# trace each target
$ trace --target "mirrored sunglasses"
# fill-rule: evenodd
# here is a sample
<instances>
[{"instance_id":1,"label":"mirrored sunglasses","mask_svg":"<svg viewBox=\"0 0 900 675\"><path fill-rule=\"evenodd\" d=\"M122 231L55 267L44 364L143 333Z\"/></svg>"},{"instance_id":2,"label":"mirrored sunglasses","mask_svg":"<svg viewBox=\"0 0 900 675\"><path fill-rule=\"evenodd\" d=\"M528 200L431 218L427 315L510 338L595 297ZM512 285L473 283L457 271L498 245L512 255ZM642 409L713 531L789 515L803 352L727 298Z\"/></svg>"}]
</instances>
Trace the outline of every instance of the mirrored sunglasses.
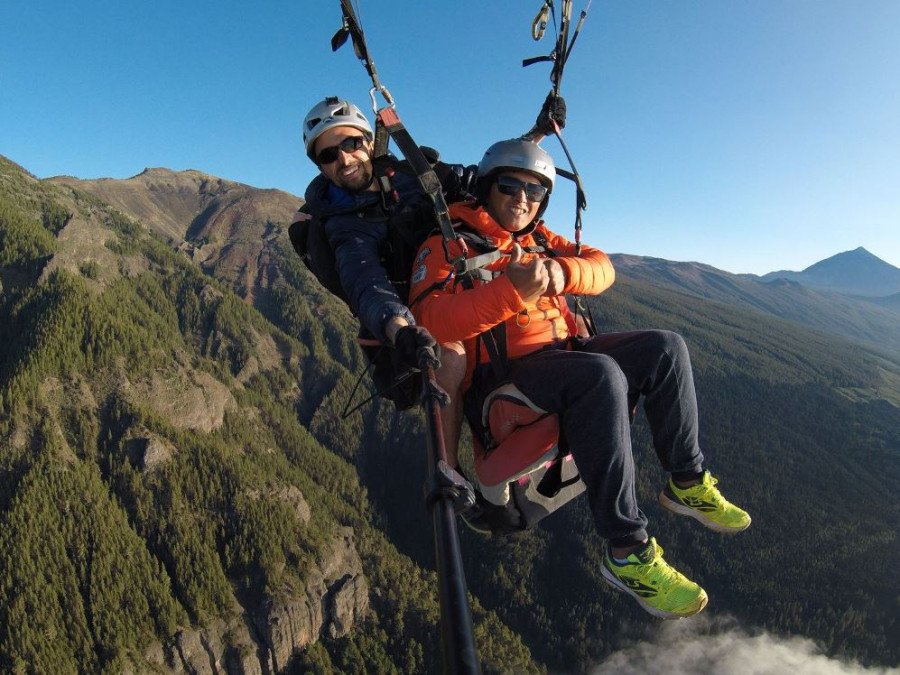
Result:
<instances>
[{"instance_id":1,"label":"mirrored sunglasses","mask_svg":"<svg viewBox=\"0 0 900 675\"><path fill-rule=\"evenodd\" d=\"M362 148L366 140L364 136L351 136L342 140L339 144L322 149L315 157L315 161L317 165L329 164L337 160L339 155L339 150L349 154Z\"/></svg>"},{"instance_id":2,"label":"mirrored sunglasses","mask_svg":"<svg viewBox=\"0 0 900 675\"><path fill-rule=\"evenodd\" d=\"M519 192L525 190L526 199L530 202L541 202L547 194L548 190L545 186L537 183L525 182L510 176L500 175L496 181L497 188L500 193L510 196L518 196Z\"/></svg>"}]
</instances>

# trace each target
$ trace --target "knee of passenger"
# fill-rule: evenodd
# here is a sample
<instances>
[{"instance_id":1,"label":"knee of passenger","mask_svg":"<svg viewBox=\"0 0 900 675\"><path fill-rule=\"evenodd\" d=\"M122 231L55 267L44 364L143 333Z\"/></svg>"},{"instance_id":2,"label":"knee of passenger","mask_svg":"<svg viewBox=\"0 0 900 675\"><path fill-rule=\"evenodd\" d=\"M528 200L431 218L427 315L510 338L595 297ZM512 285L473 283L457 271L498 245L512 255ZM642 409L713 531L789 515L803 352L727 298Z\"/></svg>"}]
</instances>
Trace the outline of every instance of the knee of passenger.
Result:
<instances>
[{"instance_id":1,"label":"knee of passenger","mask_svg":"<svg viewBox=\"0 0 900 675\"><path fill-rule=\"evenodd\" d=\"M622 389L627 390L627 381L621 368L611 356L598 354L587 362L579 365L584 367L582 374L591 381L598 382L605 382L609 386Z\"/></svg>"},{"instance_id":2,"label":"knee of passenger","mask_svg":"<svg viewBox=\"0 0 900 675\"><path fill-rule=\"evenodd\" d=\"M465 351L462 343L458 342L441 344L441 366L434 374L439 385L446 389L455 389L459 387L466 373L467 361Z\"/></svg>"},{"instance_id":3,"label":"knee of passenger","mask_svg":"<svg viewBox=\"0 0 900 675\"><path fill-rule=\"evenodd\" d=\"M685 356L689 355L686 343L681 335L672 331L662 330L653 331L653 332L658 341L660 349L674 358L676 358L681 355Z\"/></svg>"}]
</instances>

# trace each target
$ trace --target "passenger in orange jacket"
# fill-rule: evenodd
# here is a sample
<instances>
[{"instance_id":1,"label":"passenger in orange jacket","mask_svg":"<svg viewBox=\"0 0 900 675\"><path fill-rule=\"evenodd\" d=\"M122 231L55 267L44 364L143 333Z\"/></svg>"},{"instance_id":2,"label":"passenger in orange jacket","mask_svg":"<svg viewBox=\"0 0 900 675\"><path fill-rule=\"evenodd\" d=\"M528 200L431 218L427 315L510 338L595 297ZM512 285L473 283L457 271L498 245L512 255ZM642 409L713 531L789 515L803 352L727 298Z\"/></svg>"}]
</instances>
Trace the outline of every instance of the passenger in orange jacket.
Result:
<instances>
[{"instance_id":1,"label":"passenger in orange jacket","mask_svg":"<svg viewBox=\"0 0 900 675\"><path fill-rule=\"evenodd\" d=\"M491 283L480 285L468 292L447 293L448 289L438 289L453 269L442 254L440 234L424 242L416 259L422 261L414 266L410 298L417 298L426 289L433 289L413 309L417 319L427 327L438 342L445 342L445 336L454 335L453 340L465 340L469 364L467 375L471 376L476 358L475 337L506 321L508 358L518 358L556 341L563 341L576 333L564 294L597 295L612 285L615 273L608 256L600 250L583 245L580 257L575 255L575 246L564 238L552 232L540 221L525 225L515 232L508 231L475 202L451 204L449 211L452 219L491 239L504 256L486 265L483 269L499 274ZM559 255L553 258L530 251L538 247L538 240L546 242L545 246ZM488 357L483 344L479 362L485 363ZM512 178L514 174L510 171L504 178Z\"/></svg>"},{"instance_id":2,"label":"passenger in orange jacket","mask_svg":"<svg viewBox=\"0 0 900 675\"><path fill-rule=\"evenodd\" d=\"M411 307L417 322L427 328L438 342L463 341L468 361L465 410L474 433L480 433L481 403L500 384L511 383L537 407L559 415L561 447L571 452L585 485L597 530L608 542L602 573L608 583L634 597L650 613L667 619L689 616L703 610L708 600L704 590L668 565L662 558L662 548L646 533L647 519L637 504L630 432L631 412L642 395L660 464L670 475L659 497L661 505L674 512L694 518L713 530L733 534L749 527L750 515L727 501L716 488L716 480L703 467L704 458L699 446L697 407L689 355L682 337L669 331L649 330L591 336L579 335L563 296L568 293L596 295L609 288L615 279L612 264L604 252L585 245L577 256L574 245L547 228L541 219L555 182L555 170L551 156L529 140L515 139L492 144L478 167L477 201L451 205L450 212L458 227L476 234L482 245L469 245L469 259L495 249L482 273L463 283L447 260L440 235L429 238L420 248L412 274ZM506 358L502 364L492 364L480 336L497 326L504 326Z\"/></svg>"}]
</instances>

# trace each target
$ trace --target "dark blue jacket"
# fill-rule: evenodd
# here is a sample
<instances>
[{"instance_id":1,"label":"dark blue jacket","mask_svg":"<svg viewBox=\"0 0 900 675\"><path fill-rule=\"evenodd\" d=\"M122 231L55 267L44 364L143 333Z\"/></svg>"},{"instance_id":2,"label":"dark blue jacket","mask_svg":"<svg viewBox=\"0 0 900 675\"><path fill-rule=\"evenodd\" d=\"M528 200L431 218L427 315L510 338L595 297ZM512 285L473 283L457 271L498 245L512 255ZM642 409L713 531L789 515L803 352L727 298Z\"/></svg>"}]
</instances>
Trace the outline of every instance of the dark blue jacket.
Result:
<instances>
[{"instance_id":1,"label":"dark blue jacket","mask_svg":"<svg viewBox=\"0 0 900 675\"><path fill-rule=\"evenodd\" d=\"M388 234L388 212L382 191L350 192L336 186L321 173L310 184L305 192L306 209L314 216L323 220L329 243L335 254L338 274L352 310L368 333L386 344L385 325L391 317L403 317L412 325L415 321L411 313L401 299L381 263L383 244ZM474 175L473 167L465 169L459 165L435 167L450 202L463 197L466 187ZM391 185L404 205L427 203L428 199L414 174L397 170L391 179ZM376 175L380 174L381 157L374 161ZM392 157L388 161L397 162Z\"/></svg>"}]
</instances>

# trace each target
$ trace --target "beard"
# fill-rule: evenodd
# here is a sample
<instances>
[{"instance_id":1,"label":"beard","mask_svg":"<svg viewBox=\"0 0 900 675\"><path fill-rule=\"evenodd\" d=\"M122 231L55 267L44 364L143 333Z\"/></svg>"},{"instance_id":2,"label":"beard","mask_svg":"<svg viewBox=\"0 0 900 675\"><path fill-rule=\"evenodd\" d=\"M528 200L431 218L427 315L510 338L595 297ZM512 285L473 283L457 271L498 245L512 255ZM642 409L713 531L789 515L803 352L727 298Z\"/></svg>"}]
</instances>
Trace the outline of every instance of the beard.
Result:
<instances>
[{"instance_id":1,"label":"beard","mask_svg":"<svg viewBox=\"0 0 900 675\"><path fill-rule=\"evenodd\" d=\"M335 174L332 180L337 186L351 192L358 192L366 190L372 184L373 174L371 160L354 164L350 166L341 167ZM354 170L351 174L345 176L342 172L349 168Z\"/></svg>"}]
</instances>

